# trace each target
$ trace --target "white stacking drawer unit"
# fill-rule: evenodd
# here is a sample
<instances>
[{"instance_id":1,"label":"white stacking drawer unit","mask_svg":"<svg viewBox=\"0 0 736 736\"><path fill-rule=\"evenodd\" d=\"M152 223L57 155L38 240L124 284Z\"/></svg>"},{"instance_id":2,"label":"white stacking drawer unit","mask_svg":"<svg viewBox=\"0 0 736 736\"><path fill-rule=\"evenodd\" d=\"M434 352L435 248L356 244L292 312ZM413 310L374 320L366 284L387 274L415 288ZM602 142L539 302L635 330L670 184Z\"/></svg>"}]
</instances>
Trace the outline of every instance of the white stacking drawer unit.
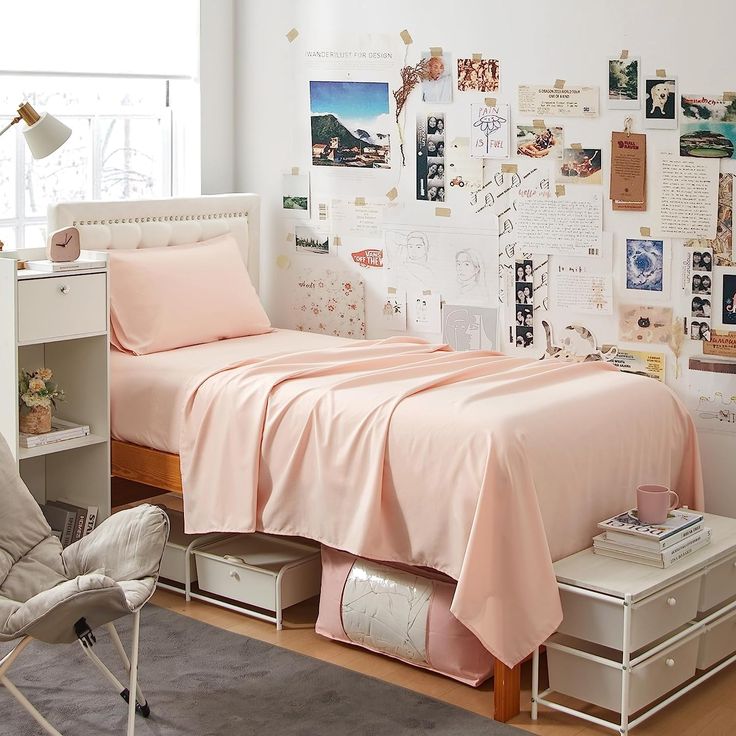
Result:
<instances>
[{"instance_id":1,"label":"white stacking drawer unit","mask_svg":"<svg viewBox=\"0 0 736 736\"><path fill-rule=\"evenodd\" d=\"M278 629L282 629L283 609L320 594L321 560L319 545L258 533L244 535L236 535L192 549L196 562L199 592L191 592L191 597L209 601L233 610L276 623Z\"/></svg>"},{"instance_id":2,"label":"white stacking drawer unit","mask_svg":"<svg viewBox=\"0 0 736 736\"><path fill-rule=\"evenodd\" d=\"M540 694L538 686L539 651L534 652L532 682L532 718L536 720L539 704L573 715L624 734L736 660L736 519L705 514L705 526L712 528L712 543L664 570L594 554L591 548L554 563L563 609L563 620L556 633L546 643L550 687ZM552 692L574 697L617 713L620 720L608 720L561 704L550 698Z\"/></svg>"}]
</instances>

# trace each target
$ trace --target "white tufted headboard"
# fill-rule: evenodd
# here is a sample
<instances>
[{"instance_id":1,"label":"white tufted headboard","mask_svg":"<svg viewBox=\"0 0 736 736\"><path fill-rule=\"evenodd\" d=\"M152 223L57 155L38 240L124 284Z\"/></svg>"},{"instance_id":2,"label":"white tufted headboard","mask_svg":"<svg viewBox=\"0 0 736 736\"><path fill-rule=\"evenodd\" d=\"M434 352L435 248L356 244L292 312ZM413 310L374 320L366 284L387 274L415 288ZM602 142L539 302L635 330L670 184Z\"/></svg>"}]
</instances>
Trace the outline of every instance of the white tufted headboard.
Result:
<instances>
[{"instance_id":1,"label":"white tufted headboard","mask_svg":"<svg viewBox=\"0 0 736 736\"><path fill-rule=\"evenodd\" d=\"M130 249L184 244L201 241L228 232L234 236L240 249L254 287L259 290L259 274L260 197L256 194L227 194L223 195L204 195L199 197L140 200L63 202L48 207L48 232L72 225L80 230L81 249L87 250Z\"/></svg>"}]
</instances>

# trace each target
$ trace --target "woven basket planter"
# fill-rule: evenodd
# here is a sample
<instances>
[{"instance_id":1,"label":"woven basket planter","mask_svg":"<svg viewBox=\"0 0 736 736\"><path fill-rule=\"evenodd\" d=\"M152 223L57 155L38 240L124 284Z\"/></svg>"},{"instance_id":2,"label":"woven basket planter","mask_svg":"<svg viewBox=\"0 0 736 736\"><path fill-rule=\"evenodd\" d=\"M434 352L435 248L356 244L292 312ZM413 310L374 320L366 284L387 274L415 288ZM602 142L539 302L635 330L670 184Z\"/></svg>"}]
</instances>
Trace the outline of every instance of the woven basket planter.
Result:
<instances>
[{"instance_id":1,"label":"woven basket planter","mask_svg":"<svg viewBox=\"0 0 736 736\"><path fill-rule=\"evenodd\" d=\"M19 427L21 432L29 434L41 434L51 431L51 417L52 419L51 407L36 406L20 412Z\"/></svg>"}]
</instances>

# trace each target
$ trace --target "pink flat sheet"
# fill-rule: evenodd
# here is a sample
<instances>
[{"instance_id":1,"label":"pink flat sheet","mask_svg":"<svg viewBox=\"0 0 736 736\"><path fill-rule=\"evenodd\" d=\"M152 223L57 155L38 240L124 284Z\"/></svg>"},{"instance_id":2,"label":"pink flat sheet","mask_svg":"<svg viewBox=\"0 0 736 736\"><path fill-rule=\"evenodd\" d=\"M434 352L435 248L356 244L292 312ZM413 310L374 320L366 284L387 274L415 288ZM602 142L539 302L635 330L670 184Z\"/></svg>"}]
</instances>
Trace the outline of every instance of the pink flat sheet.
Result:
<instances>
[{"instance_id":1,"label":"pink flat sheet","mask_svg":"<svg viewBox=\"0 0 736 736\"><path fill-rule=\"evenodd\" d=\"M456 353L414 338L398 337L382 341L354 342L326 349L213 365L188 386L181 424L180 450L187 532L265 532L301 535L368 558L432 567L459 581L451 612L478 636L491 653L512 667L557 629L562 614L551 562L590 545L597 521L633 505L636 486L644 482L664 483L677 490L683 504L702 509L703 494L696 434L688 412L666 386L647 378L621 373L610 364L530 361L489 352Z\"/></svg>"},{"instance_id":2,"label":"pink flat sheet","mask_svg":"<svg viewBox=\"0 0 736 736\"><path fill-rule=\"evenodd\" d=\"M181 408L186 396L188 384L203 372L246 359L263 358L277 354L332 347L349 343L348 339L313 333L288 330L275 330L266 334L225 340L141 356L134 356L114 350L110 351L111 413L111 433L113 438L175 454L179 454Z\"/></svg>"}]
</instances>

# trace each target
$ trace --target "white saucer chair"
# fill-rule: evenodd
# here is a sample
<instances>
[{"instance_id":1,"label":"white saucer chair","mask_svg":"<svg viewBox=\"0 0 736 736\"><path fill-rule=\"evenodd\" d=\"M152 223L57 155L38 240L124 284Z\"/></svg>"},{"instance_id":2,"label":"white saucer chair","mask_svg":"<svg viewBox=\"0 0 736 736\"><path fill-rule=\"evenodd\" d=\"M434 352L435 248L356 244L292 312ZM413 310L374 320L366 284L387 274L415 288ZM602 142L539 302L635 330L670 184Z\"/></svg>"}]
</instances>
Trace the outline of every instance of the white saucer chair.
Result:
<instances>
[{"instance_id":1,"label":"white saucer chair","mask_svg":"<svg viewBox=\"0 0 736 736\"><path fill-rule=\"evenodd\" d=\"M140 610L153 594L169 529L168 517L160 508L146 504L114 514L88 535L64 549L44 518L40 508L18 474L15 462L4 439L0 434L0 643L20 639L16 647L0 661L0 683L50 735L62 736L38 711L8 678L8 670L32 639L52 644L79 642L85 653L128 704L128 736L134 735L136 711L146 718L151 711L137 684ZM91 650L95 642L94 629L105 625L129 677L128 687L124 686ZM132 649L129 659L112 622L126 615L133 615Z\"/></svg>"}]
</instances>

